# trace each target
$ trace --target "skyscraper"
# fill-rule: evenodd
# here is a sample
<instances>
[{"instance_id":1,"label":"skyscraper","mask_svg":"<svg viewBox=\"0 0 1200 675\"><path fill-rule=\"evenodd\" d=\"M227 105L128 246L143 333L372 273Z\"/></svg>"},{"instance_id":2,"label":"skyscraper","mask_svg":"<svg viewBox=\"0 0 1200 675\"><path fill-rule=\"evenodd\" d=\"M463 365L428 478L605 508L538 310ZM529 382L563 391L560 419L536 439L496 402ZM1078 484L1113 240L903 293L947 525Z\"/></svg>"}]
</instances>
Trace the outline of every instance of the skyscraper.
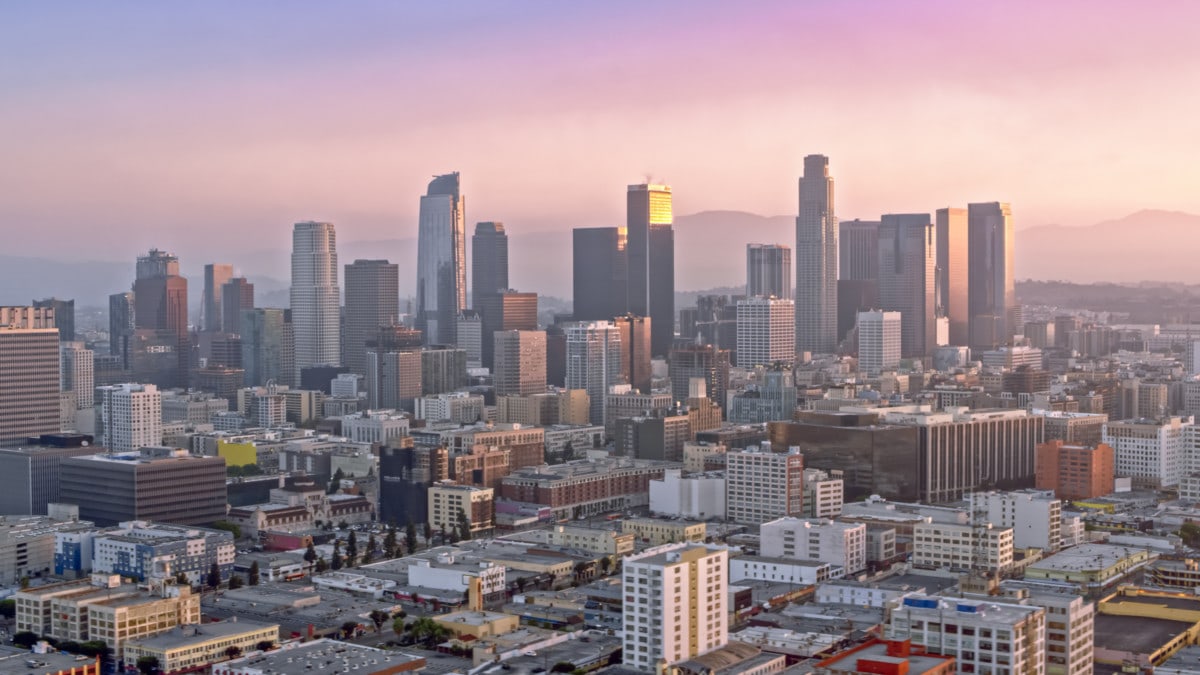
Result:
<instances>
[{"instance_id":1,"label":"skyscraper","mask_svg":"<svg viewBox=\"0 0 1200 675\"><path fill-rule=\"evenodd\" d=\"M62 392L74 392L77 410L87 410L93 408L94 398L94 352L86 347L85 342L63 342L60 347L61 363L60 388Z\"/></svg>"},{"instance_id":2,"label":"skyscraper","mask_svg":"<svg viewBox=\"0 0 1200 675\"><path fill-rule=\"evenodd\" d=\"M799 182L799 214L796 221L796 245L795 262L797 271L796 310L796 350L817 353L833 353L837 344L837 305L838 225L834 210L834 185L829 173L829 159L822 155L809 155L804 158L804 174Z\"/></svg>"},{"instance_id":3,"label":"skyscraper","mask_svg":"<svg viewBox=\"0 0 1200 675\"><path fill-rule=\"evenodd\" d=\"M399 311L399 266L384 260L357 260L353 263L345 266L345 317L344 340L342 347L342 364L348 367L352 373L365 374L367 342L378 336L379 328L397 323Z\"/></svg>"},{"instance_id":4,"label":"skyscraper","mask_svg":"<svg viewBox=\"0 0 1200 675\"><path fill-rule=\"evenodd\" d=\"M521 396L546 392L546 336L545 331L508 330L494 333L495 351L494 385L496 397L513 395Z\"/></svg>"},{"instance_id":5,"label":"skyscraper","mask_svg":"<svg viewBox=\"0 0 1200 675\"><path fill-rule=\"evenodd\" d=\"M590 399L590 423L596 425L605 424L608 387L621 382L621 349L619 329L607 320L570 325L566 329L566 388L586 390Z\"/></svg>"},{"instance_id":6,"label":"skyscraper","mask_svg":"<svg viewBox=\"0 0 1200 675\"><path fill-rule=\"evenodd\" d=\"M652 319L628 314L612 319L620 331L622 359L622 376L625 382L646 395L651 393L652 372L651 361Z\"/></svg>"},{"instance_id":7,"label":"skyscraper","mask_svg":"<svg viewBox=\"0 0 1200 675\"><path fill-rule=\"evenodd\" d=\"M881 371L898 367L901 357L902 329L903 322L901 312L872 310L859 313L857 323L859 371L874 376L878 375Z\"/></svg>"},{"instance_id":8,"label":"skyscraper","mask_svg":"<svg viewBox=\"0 0 1200 675\"><path fill-rule=\"evenodd\" d=\"M671 351L668 361L668 370L673 400L684 401L689 397L689 386L693 378L704 379L709 397L720 405L725 406L729 384L731 361L730 351L713 345L690 344L685 346L677 346Z\"/></svg>"},{"instance_id":9,"label":"skyscraper","mask_svg":"<svg viewBox=\"0 0 1200 675\"><path fill-rule=\"evenodd\" d=\"M478 222L472 238L472 307L478 310L481 306L480 301L484 296L501 292L509 288L508 263L508 240L503 223L497 222Z\"/></svg>"},{"instance_id":10,"label":"skyscraper","mask_svg":"<svg viewBox=\"0 0 1200 675\"><path fill-rule=\"evenodd\" d=\"M466 307L465 234L465 198L461 194L459 173L437 176L429 183L426 195L420 201L418 242L416 327L423 331L427 344L454 344L457 315Z\"/></svg>"},{"instance_id":11,"label":"skyscraper","mask_svg":"<svg viewBox=\"0 0 1200 675\"><path fill-rule=\"evenodd\" d=\"M477 305L481 320L482 365L487 368L494 367L494 347L493 334L498 331L517 330L528 331L537 330L538 295L534 293L506 290L499 293L489 293L482 296Z\"/></svg>"},{"instance_id":12,"label":"skyscraper","mask_svg":"<svg viewBox=\"0 0 1200 675\"><path fill-rule=\"evenodd\" d=\"M627 228L609 227L577 228L573 230L573 318L578 321L598 321L624 314L628 311L628 277Z\"/></svg>"},{"instance_id":13,"label":"skyscraper","mask_svg":"<svg viewBox=\"0 0 1200 675\"><path fill-rule=\"evenodd\" d=\"M4 325L0 327L0 447L24 444L30 436L60 432L60 365L58 332L56 328L27 328Z\"/></svg>"},{"instance_id":14,"label":"skyscraper","mask_svg":"<svg viewBox=\"0 0 1200 675\"><path fill-rule=\"evenodd\" d=\"M75 342L75 325L74 316L75 300L63 300L56 298L48 298L41 300L36 300L32 303L34 308L52 308L54 313L54 325L59 331L59 339L63 342Z\"/></svg>"},{"instance_id":15,"label":"skyscraper","mask_svg":"<svg viewBox=\"0 0 1200 675\"><path fill-rule=\"evenodd\" d=\"M286 329L285 310L269 308L256 308L243 311L239 333L241 337L242 365L245 371L245 385L250 386L262 386L270 382L281 383L286 379L290 380L293 374L285 369Z\"/></svg>"},{"instance_id":16,"label":"skyscraper","mask_svg":"<svg viewBox=\"0 0 1200 675\"><path fill-rule=\"evenodd\" d=\"M307 221L294 224L292 249L290 303L294 345L293 382L299 382L301 369L315 365L340 365L340 296L338 277L335 230L333 224Z\"/></svg>"},{"instance_id":17,"label":"skyscraper","mask_svg":"<svg viewBox=\"0 0 1200 675\"><path fill-rule=\"evenodd\" d=\"M179 274L179 261L175 255L153 248L148 254L137 259L137 275L133 289L135 331L159 344L156 348L168 348L174 350L174 359L169 364L164 352L154 352L157 357L143 361L143 366L153 360L154 365L145 372L156 381L173 386L187 386L191 361L188 304L188 281ZM133 362L138 361L138 349L130 347L131 368L137 367ZM157 372L149 374L149 369Z\"/></svg>"},{"instance_id":18,"label":"skyscraper","mask_svg":"<svg viewBox=\"0 0 1200 675\"><path fill-rule=\"evenodd\" d=\"M222 318L221 329L225 334L241 334L242 311L254 309L254 285L250 283L244 278L232 278L223 285L220 290L222 298L221 305Z\"/></svg>"},{"instance_id":19,"label":"skyscraper","mask_svg":"<svg viewBox=\"0 0 1200 675\"><path fill-rule=\"evenodd\" d=\"M840 221L838 225L839 237L839 257L838 278L845 280L878 279L879 221L865 221L856 219L848 221Z\"/></svg>"},{"instance_id":20,"label":"skyscraper","mask_svg":"<svg viewBox=\"0 0 1200 675\"><path fill-rule=\"evenodd\" d=\"M968 204L968 305L970 346L974 348L991 349L1006 344L1010 339L1016 327L1013 321L1015 313L1019 311L1015 296L1014 277L1014 232L1010 205L1005 202Z\"/></svg>"},{"instance_id":21,"label":"skyscraper","mask_svg":"<svg viewBox=\"0 0 1200 675\"><path fill-rule=\"evenodd\" d=\"M966 208L943 208L936 211L935 220L937 235L937 293L938 315L949 318L949 337L951 345L964 346L970 344L968 300L969 291L968 256L968 216Z\"/></svg>"},{"instance_id":22,"label":"skyscraper","mask_svg":"<svg viewBox=\"0 0 1200 675\"><path fill-rule=\"evenodd\" d=\"M657 356L667 356L674 339L674 244L671 188L665 185L642 184L627 186L627 203L628 312L638 316L651 317L651 352Z\"/></svg>"},{"instance_id":23,"label":"skyscraper","mask_svg":"<svg viewBox=\"0 0 1200 675\"><path fill-rule=\"evenodd\" d=\"M204 286L202 302L203 320L203 330L217 332L237 332L224 328L224 314L222 310L223 292L223 287L233 276L233 265L211 263L204 266Z\"/></svg>"},{"instance_id":24,"label":"skyscraper","mask_svg":"<svg viewBox=\"0 0 1200 675\"><path fill-rule=\"evenodd\" d=\"M882 310L900 312L902 333L901 352L904 357L922 357L931 355L936 345L936 300L935 287L937 251L936 231L928 214L889 214L883 216L879 232L879 299Z\"/></svg>"},{"instance_id":25,"label":"skyscraper","mask_svg":"<svg viewBox=\"0 0 1200 675\"><path fill-rule=\"evenodd\" d=\"M752 297L737 301L737 364L739 368L752 368L756 366L771 366L777 363L790 364L795 363L795 305L793 301L774 298Z\"/></svg>"},{"instance_id":26,"label":"skyscraper","mask_svg":"<svg viewBox=\"0 0 1200 675\"><path fill-rule=\"evenodd\" d=\"M792 299L793 283L791 260L791 248L782 245L758 244L747 244L747 282L746 295L751 296L774 297L784 299Z\"/></svg>"},{"instance_id":27,"label":"skyscraper","mask_svg":"<svg viewBox=\"0 0 1200 675\"><path fill-rule=\"evenodd\" d=\"M135 328L135 309L134 294L128 291L109 295L109 338L111 355L120 357L122 370L130 368L130 344Z\"/></svg>"}]
</instances>

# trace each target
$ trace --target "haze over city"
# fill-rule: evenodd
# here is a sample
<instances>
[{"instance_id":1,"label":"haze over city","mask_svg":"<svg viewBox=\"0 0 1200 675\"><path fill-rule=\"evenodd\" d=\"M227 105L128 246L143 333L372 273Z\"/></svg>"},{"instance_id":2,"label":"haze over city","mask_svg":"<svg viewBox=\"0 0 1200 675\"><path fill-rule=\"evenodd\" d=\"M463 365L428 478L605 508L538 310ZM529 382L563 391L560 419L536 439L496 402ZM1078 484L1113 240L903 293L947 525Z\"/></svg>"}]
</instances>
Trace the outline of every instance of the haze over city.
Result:
<instances>
[{"instance_id":1,"label":"haze over city","mask_svg":"<svg viewBox=\"0 0 1200 675\"><path fill-rule=\"evenodd\" d=\"M283 249L291 222L309 217L336 222L343 242L414 238L418 195L434 173L462 171L469 220L503 220L514 235L620 223L623 185L653 179L674 185L677 214L736 209L766 216L793 214L802 156L815 150L835 158L839 216L871 218L888 211L928 211L943 205L998 198L1013 202L1017 230L1043 224L1088 225L1148 208L1200 212L1192 172L1200 49L1191 36L1200 11L1194 3L1040 2L850 2L829 3L595 2L352 3L290 3L288 12L246 4L215 12L201 4L116 2L72 5L12 4L2 10L0 76L7 103L0 110L6 160L0 168L0 223L12 233L3 254L69 259L125 260L151 244L188 252L187 266L220 254L230 241L245 251Z\"/></svg>"}]
</instances>

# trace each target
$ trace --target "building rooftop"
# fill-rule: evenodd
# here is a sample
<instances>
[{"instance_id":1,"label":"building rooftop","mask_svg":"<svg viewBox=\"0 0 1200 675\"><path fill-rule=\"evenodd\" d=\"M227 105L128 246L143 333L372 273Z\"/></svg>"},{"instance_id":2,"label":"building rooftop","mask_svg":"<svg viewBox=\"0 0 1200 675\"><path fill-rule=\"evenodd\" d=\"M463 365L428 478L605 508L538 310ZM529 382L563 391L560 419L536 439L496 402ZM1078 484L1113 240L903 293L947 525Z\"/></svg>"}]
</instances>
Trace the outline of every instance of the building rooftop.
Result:
<instances>
[{"instance_id":1,"label":"building rooftop","mask_svg":"<svg viewBox=\"0 0 1200 675\"><path fill-rule=\"evenodd\" d=\"M863 659L884 663L897 664L907 662L907 669L898 669L890 672L905 672L909 675L920 675L944 667L947 662L953 662L954 657L950 656L922 654L890 655L888 643L881 641L873 641L861 647L840 653L820 663L823 668L836 669L843 672L858 672L857 661Z\"/></svg>"},{"instance_id":2,"label":"building rooftop","mask_svg":"<svg viewBox=\"0 0 1200 675\"><path fill-rule=\"evenodd\" d=\"M1178 671L1186 673L1200 672L1200 646L1188 646L1179 651L1161 664L1157 669L1167 673L1174 673Z\"/></svg>"},{"instance_id":3,"label":"building rooftop","mask_svg":"<svg viewBox=\"0 0 1200 675\"><path fill-rule=\"evenodd\" d=\"M158 649L169 650L209 640L240 635L249 632L272 628L279 629L278 624L266 623L242 620L230 620L196 625L180 626L158 635L132 640L128 644Z\"/></svg>"},{"instance_id":4,"label":"building rooftop","mask_svg":"<svg viewBox=\"0 0 1200 675\"><path fill-rule=\"evenodd\" d=\"M1145 551L1129 547L1090 543L1085 543L1062 551L1035 563L1030 567L1043 570L1067 572L1103 570L1116 564L1127 557Z\"/></svg>"},{"instance_id":5,"label":"building rooftop","mask_svg":"<svg viewBox=\"0 0 1200 675\"><path fill-rule=\"evenodd\" d=\"M29 651L9 646L0 647L0 675L40 675L44 673L54 673L86 667L97 663L95 658L62 652L53 651L45 654L39 654Z\"/></svg>"},{"instance_id":6,"label":"building rooftop","mask_svg":"<svg viewBox=\"0 0 1200 675\"><path fill-rule=\"evenodd\" d=\"M240 670L252 669L264 675L307 675L315 672L329 675L362 671L369 674L387 670L406 664L424 663L424 658L395 651L387 651L343 642L322 639L304 643L291 643L278 650L222 663L222 669Z\"/></svg>"},{"instance_id":7,"label":"building rooftop","mask_svg":"<svg viewBox=\"0 0 1200 675\"><path fill-rule=\"evenodd\" d=\"M1138 654L1147 654L1152 653L1177 636L1187 631L1194 625L1190 622L1165 619L1115 615L1096 613L1094 620L1094 645L1096 649L1110 649Z\"/></svg>"},{"instance_id":8,"label":"building rooftop","mask_svg":"<svg viewBox=\"0 0 1200 675\"><path fill-rule=\"evenodd\" d=\"M443 621L475 626L484 626L496 621L510 617L511 615L505 613L499 612L468 610L464 610L441 615L436 617L438 621Z\"/></svg>"}]
</instances>

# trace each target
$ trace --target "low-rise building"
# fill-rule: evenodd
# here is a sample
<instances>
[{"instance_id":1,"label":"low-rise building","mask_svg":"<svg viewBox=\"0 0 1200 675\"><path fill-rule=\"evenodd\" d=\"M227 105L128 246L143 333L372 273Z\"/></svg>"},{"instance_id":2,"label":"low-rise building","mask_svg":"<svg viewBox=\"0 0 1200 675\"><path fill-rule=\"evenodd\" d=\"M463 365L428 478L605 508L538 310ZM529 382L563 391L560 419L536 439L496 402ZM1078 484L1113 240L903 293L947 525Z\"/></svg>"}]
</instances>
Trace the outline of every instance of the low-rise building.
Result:
<instances>
[{"instance_id":1,"label":"low-rise building","mask_svg":"<svg viewBox=\"0 0 1200 675\"><path fill-rule=\"evenodd\" d=\"M331 667L336 663L338 673L354 672L358 675L391 675L402 672L418 672L425 668L427 659L392 650L384 650L338 641L320 639L302 643L291 643L278 650L260 654L256 654L218 664L213 667L213 675L310 675L321 672L334 672Z\"/></svg>"},{"instance_id":2,"label":"low-rise building","mask_svg":"<svg viewBox=\"0 0 1200 675\"><path fill-rule=\"evenodd\" d=\"M651 514L704 520L709 519L724 519L726 514L726 481L723 473L717 472L683 475L683 469L666 470L662 479L650 481L649 489Z\"/></svg>"},{"instance_id":3,"label":"low-rise building","mask_svg":"<svg viewBox=\"0 0 1200 675\"><path fill-rule=\"evenodd\" d=\"M494 529L494 491L490 488L483 488L444 481L430 486L427 492L429 524L435 531L459 533L461 520L465 518L473 537L490 535Z\"/></svg>"},{"instance_id":4,"label":"low-rise building","mask_svg":"<svg viewBox=\"0 0 1200 675\"><path fill-rule=\"evenodd\" d=\"M912 561L914 566L933 569L945 568L956 571L968 571L987 572L1003 574L1012 568L1014 557L1013 529L989 526L978 528L968 525L958 525L943 523L924 523L914 527ZM977 537L986 537L986 543L977 546ZM986 561L979 555L986 550Z\"/></svg>"},{"instance_id":5,"label":"low-rise building","mask_svg":"<svg viewBox=\"0 0 1200 675\"><path fill-rule=\"evenodd\" d=\"M818 675L851 675L861 673L904 673L908 675L953 675L956 671L956 660L954 656L935 653L921 646L915 646L907 641L887 641L872 639L867 642L820 661L812 667L812 672Z\"/></svg>"},{"instance_id":6,"label":"low-rise building","mask_svg":"<svg viewBox=\"0 0 1200 675\"><path fill-rule=\"evenodd\" d=\"M693 542L703 542L707 535L706 523L681 520L673 520L646 518L630 518L621 521L622 533L633 534L637 541L656 546L670 543Z\"/></svg>"},{"instance_id":7,"label":"low-rise building","mask_svg":"<svg viewBox=\"0 0 1200 675\"><path fill-rule=\"evenodd\" d=\"M234 650L239 654L254 651L277 643L279 639L279 626L275 624L256 623L251 621L238 620L181 626L153 636L129 641L125 643L123 659L127 664L133 664L142 658L156 658L162 673L201 668L219 661L226 661Z\"/></svg>"},{"instance_id":8,"label":"low-rise building","mask_svg":"<svg viewBox=\"0 0 1200 675\"><path fill-rule=\"evenodd\" d=\"M729 576L731 583L751 580L808 586L817 584L842 575L842 570L824 562L754 556L737 556L730 559Z\"/></svg>"},{"instance_id":9,"label":"low-rise building","mask_svg":"<svg viewBox=\"0 0 1200 675\"><path fill-rule=\"evenodd\" d=\"M883 636L885 640L909 641L931 653L956 657L958 672L975 672L1044 673L1046 612L1043 608L1013 604L918 595L909 595L898 600L886 610Z\"/></svg>"},{"instance_id":10,"label":"low-rise building","mask_svg":"<svg viewBox=\"0 0 1200 675\"><path fill-rule=\"evenodd\" d=\"M866 525L862 523L849 523L815 519L781 518L762 525L760 532L760 556L825 562L835 567L841 568L846 575L856 574L866 569Z\"/></svg>"},{"instance_id":11,"label":"low-rise building","mask_svg":"<svg viewBox=\"0 0 1200 675\"><path fill-rule=\"evenodd\" d=\"M508 633L517 629L520 624L520 617L499 612L464 610L434 617L435 621L453 632L454 636L460 638L467 635L477 638L487 638Z\"/></svg>"},{"instance_id":12,"label":"low-rise building","mask_svg":"<svg viewBox=\"0 0 1200 675\"><path fill-rule=\"evenodd\" d=\"M632 533L624 533L605 528L581 527L566 525L556 525L548 529L532 530L508 535L505 540L529 542L569 549L575 549L602 556L623 556L634 552L636 535Z\"/></svg>"},{"instance_id":13,"label":"low-rise building","mask_svg":"<svg viewBox=\"0 0 1200 675\"><path fill-rule=\"evenodd\" d=\"M0 516L0 585L15 586L24 577L39 577L54 569L56 538L61 534L93 531L93 524L87 521L63 520L46 516Z\"/></svg>"},{"instance_id":14,"label":"low-rise building","mask_svg":"<svg viewBox=\"0 0 1200 675\"><path fill-rule=\"evenodd\" d=\"M1036 562L1025 569L1026 579L1042 579L1072 583L1088 589L1097 589L1110 585L1129 573L1145 565L1158 556L1146 549L1091 543L1087 543L1065 550Z\"/></svg>"},{"instance_id":15,"label":"low-rise building","mask_svg":"<svg viewBox=\"0 0 1200 675\"><path fill-rule=\"evenodd\" d=\"M201 583L216 563L223 579L228 579L232 569L236 552L232 533L224 530L182 526L144 521L128 521L113 528L60 532L56 538L54 561L55 575L75 577L94 573L115 574L140 581L174 579L183 573L193 585Z\"/></svg>"}]
</instances>

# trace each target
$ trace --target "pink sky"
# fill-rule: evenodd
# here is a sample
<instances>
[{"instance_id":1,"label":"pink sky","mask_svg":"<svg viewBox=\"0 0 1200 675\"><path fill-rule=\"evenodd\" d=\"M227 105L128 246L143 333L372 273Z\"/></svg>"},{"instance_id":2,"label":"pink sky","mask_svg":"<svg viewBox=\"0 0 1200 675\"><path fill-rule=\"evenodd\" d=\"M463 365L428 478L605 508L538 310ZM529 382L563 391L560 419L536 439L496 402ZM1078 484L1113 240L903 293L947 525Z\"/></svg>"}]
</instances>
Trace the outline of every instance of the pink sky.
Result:
<instances>
[{"instance_id":1,"label":"pink sky","mask_svg":"<svg viewBox=\"0 0 1200 675\"><path fill-rule=\"evenodd\" d=\"M331 219L346 240L413 237L419 196L432 173L463 172L468 220L502 220L512 233L620 223L625 185L651 177L674 185L677 214L724 208L771 214L795 213L796 181L805 153L830 155L840 218L867 217L989 200L1012 201L1019 227L1050 223L1084 225L1147 207L1200 212L1194 154L1200 140L1200 43L1194 39L1200 4L1185 2L846 2L559 2L285 4L133 3L5 6L0 18L0 222L10 236L2 253L33 253L56 247L72 257L128 258L151 244L213 258L227 245L285 249L293 220Z\"/></svg>"}]
</instances>

